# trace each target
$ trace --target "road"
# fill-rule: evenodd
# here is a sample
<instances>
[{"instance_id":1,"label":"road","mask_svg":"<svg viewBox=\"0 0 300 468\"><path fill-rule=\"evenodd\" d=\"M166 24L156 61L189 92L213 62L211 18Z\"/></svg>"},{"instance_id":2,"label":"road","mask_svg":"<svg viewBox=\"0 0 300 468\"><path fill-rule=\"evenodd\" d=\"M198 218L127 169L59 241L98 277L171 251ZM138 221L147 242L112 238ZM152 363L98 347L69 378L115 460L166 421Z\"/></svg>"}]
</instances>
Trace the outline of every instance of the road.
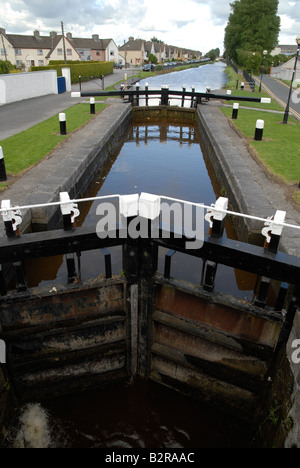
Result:
<instances>
[{"instance_id":1,"label":"road","mask_svg":"<svg viewBox=\"0 0 300 468\"><path fill-rule=\"evenodd\" d=\"M284 111L287 104L290 87L284 83L274 78L272 78L268 75L263 75L262 88L269 94L271 98L275 99L278 103L282 105ZM293 91L290 102L290 115L295 117L300 121L300 90L297 92Z\"/></svg>"},{"instance_id":2,"label":"road","mask_svg":"<svg viewBox=\"0 0 300 468\"><path fill-rule=\"evenodd\" d=\"M12 103L0 107L0 141L4 139L27 129L61 112L79 102L83 102L87 98L71 98L71 93L67 92L59 95L53 94ZM136 70L115 69L113 74L106 76L104 80L105 87L111 86L124 78L125 72L129 77L136 73ZM82 83L82 90L89 90L93 89L99 91L103 88L100 80L96 80L88 83ZM72 91L79 91L79 84L72 85Z\"/></svg>"}]
</instances>

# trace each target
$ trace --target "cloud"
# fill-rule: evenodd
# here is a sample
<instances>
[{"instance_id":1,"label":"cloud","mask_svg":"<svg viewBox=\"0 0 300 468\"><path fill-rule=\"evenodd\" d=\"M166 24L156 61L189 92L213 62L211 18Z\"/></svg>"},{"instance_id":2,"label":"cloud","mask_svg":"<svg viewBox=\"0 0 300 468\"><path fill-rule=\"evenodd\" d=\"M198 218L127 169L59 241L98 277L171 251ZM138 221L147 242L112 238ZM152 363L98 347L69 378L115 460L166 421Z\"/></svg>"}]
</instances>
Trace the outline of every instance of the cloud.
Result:
<instances>
[{"instance_id":1,"label":"cloud","mask_svg":"<svg viewBox=\"0 0 300 468\"><path fill-rule=\"evenodd\" d=\"M52 30L59 32L63 20L66 32L72 32L74 37L89 37L93 34L98 34L103 38L113 38L118 45L122 44L130 36L139 37L149 40L153 35L169 44L200 50L205 53L212 48L218 47L223 50L224 31L231 11L230 0L150 0L91 0L87 2L80 0L53 0L49 2L38 0L0 0L1 15L0 26L6 29L8 33L31 34L36 28L43 34L47 34ZM294 43L294 39L300 32L300 1L279 0L279 14L282 20L282 29L279 42Z\"/></svg>"}]
</instances>

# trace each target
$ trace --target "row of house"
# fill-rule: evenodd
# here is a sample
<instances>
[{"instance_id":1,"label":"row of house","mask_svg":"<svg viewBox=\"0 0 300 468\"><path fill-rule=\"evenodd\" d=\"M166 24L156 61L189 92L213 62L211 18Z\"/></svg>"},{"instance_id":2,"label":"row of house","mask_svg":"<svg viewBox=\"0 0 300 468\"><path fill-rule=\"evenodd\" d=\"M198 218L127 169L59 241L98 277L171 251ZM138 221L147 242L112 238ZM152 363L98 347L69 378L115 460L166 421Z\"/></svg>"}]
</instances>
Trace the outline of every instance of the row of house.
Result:
<instances>
[{"instance_id":1,"label":"row of house","mask_svg":"<svg viewBox=\"0 0 300 468\"><path fill-rule=\"evenodd\" d=\"M145 62L149 61L150 54L156 56L158 62L171 61L173 60L178 61L200 60L203 54L199 51L181 48L165 44L164 43L147 41L142 39L134 39L134 37L129 37L129 41L120 47L119 48L119 53L123 58L125 63L127 63L132 66L136 66L141 65Z\"/></svg>"},{"instance_id":2,"label":"row of house","mask_svg":"<svg viewBox=\"0 0 300 468\"><path fill-rule=\"evenodd\" d=\"M44 36L40 35L39 31L34 31L32 36L25 35L7 34L4 28L0 28L0 60L7 60L19 68L29 70L31 66L47 66L50 60L69 60L74 61L89 60L110 61L117 62L123 58L119 56L118 48L113 39L100 39L98 34L93 35L92 38L73 38L70 32L66 36L57 34L55 31L50 32L49 36Z\"/></svg>"},{"instance_id":3,"label":"row of house","mask_svg":"<svg viewBox=\"0 0 300 468\"><path fill-rule=\"evenodd\" d=\"M137 66L141 65L145 62L149 61L150 54L156 56L158 62L170 61L174 60L179 61L197 60L202 58L201 52L167 45L163 43L147 41L130 37L128 42L120 47L118 47L113 39L100 39L99 35L95 34L90 38L73 38L72 34L68 32L66 36L53 31L47 36L42 36L39 31L35 30L31 36L27 35L7 34L4 28L0 28L0 60L7 60L21 69L28 70L33 66L47 66L51 60L86 61L110 61L124 65Z\"/></svg>"}]
</instances>

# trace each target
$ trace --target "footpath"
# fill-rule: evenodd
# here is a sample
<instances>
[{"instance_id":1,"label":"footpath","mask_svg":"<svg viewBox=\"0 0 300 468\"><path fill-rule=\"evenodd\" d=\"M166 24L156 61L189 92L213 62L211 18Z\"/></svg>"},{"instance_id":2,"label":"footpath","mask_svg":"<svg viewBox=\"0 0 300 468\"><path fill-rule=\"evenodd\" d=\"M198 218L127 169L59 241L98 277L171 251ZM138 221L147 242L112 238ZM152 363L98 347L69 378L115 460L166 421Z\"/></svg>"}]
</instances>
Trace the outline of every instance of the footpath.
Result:
<instances>
[{"instance_id":1,"label":"footpath","mask_svg":"<svg viewBox=\"0 0 300 468\"><path fill-rule=\"evenodd\" d=\"M63 94L57 95L53 94L8 104L0 107L0 145L2 140L27 129L43 121L48 119L74 105L81 102L87 102L86 98L71 98L71 91L79 91L79 84L72 85L72 90ZM124 79L126 72L129 79L137 70L115 69L113 74L109 75L104 78L104 87L111 86ZM82 84L82 90L102 91L102 83L99 79Z\"/></svg>"}]
</instances>

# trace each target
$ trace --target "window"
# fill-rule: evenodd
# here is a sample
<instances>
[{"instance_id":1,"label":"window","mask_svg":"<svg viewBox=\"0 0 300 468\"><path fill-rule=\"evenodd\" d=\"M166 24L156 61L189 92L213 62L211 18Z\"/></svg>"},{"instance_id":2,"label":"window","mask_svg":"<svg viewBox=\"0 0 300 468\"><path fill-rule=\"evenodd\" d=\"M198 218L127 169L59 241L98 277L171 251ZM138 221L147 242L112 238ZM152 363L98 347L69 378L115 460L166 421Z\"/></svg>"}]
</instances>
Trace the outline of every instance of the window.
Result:
<instances>
[{"instance_id":1,"label":"window","mask_svg":"<svg viewBox=\"0 0 300 468\"><path fill-rule=\"evenodd\" d=\"M7 50L2 48L1 49L1 55L7 55Z\"/></svg>"},{"instance_id":2,"label":"window","mask_svg":"<svg viewBox=\"0 0 300 468\"><path fill-rule=\"evenodd\" d=\"M60 55L62 55L63 52L61 48L58 48L57 50L57 54Z\"/></svg>"},{"instance_id":3,"label":"window","mask_svg":"<svg viewBox=\"0 0 300 468\"><path fill-rule=\"evenodd\" d=\"M114 56L114 51L110 51L110 56Z\"/></svg>"},{"instance_id":4,"label":"window","mask_svg":"<svg viewBox=\"0 0 300 468\"><path fill-rule=\"evenodd\" d=\"M21 49L15 49L15 55L17 56L21 55Z\"/></svg>"},{"instance_id":5,"label":"window","mask_svg":"<svg viewBox=\"0 0 300 468\"><path fill-rule=\"evenodd\" d=\"M67 55L70 55L68 56L72 55L72 49L67 49Z\"/></svg>"},{"instance_id":6,"label":"window","mask_svg":"<svg viewBox=\"0 0 300 468\"><path fill-rule=\"evenodd\" d=\"M17 60L16 63L17 68L22 68L23 64L22 60Z\"/></svg>"},{"instance_id":7,"label":"window","mask_svg":"<svg viewBox=\"0 0 300 468\"><path fill-rule=\"evenodd\" d=\"M37 51L37 55L43 55L43 50L42 49L38 49Z\"/></svg>"},{"instance_id":8,"label":"window","mask_svg":"<svg viewBox=\"0 0 300 468\"><path fill-rule=\"evenodd\" d=\"M44 66L44 60L38 60L38 66Z\"/></svg>"},{"instance_id":9,"label":"window","mask_svg":"<svg viewBox=\"0 0 300 468\"><path fill-rule=\"evenodd\" d=\"M100 56L100 52L98 50L96 53L97 56Z\"/></svg>"}]
</instances>

